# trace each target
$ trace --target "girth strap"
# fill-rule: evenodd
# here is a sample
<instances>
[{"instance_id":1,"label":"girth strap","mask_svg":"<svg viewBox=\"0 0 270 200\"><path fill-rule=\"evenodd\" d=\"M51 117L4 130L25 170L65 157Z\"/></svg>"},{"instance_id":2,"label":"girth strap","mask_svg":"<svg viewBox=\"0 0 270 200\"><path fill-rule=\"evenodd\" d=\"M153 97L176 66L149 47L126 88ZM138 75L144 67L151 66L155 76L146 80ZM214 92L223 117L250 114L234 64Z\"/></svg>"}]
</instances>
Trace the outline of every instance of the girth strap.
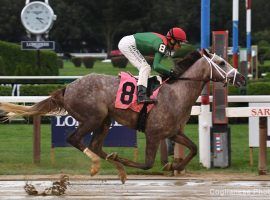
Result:
<instances>
[{"instance_id":1,"label":"girth strap","mask_svg":"<svg viewBox=\"0 0 270 200\"><path fill-rule=\"evenodd\" d=\"M145 103L143 106L143 107L140 112L139 115L137 123L137 130L142 131L140 132L145 132L147 117L148 117L147 110L147 105L149 105Z\"/></svg>"}]
</instances>

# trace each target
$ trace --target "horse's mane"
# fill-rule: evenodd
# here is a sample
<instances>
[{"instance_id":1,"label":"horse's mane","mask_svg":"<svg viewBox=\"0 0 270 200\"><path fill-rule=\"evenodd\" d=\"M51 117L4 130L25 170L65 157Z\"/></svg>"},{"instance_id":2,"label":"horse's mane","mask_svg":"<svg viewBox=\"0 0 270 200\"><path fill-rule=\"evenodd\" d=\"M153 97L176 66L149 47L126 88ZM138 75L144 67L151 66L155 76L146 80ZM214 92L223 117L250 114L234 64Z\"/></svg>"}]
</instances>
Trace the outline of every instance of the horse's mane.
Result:
<instances>
[{"instance_id":1,"label":"horse's mane","mask_svg":"<svg viewBox=\"0 0 270 200\"><path fill-rule=\"evenodd\" d=\"M178 75L179 76L180 76L188 69L199 59L201 58L201 53L198 51L196 50L192 52L187 55L182 59L181 60L177 60L175 63L174 69Z\"/></svg>"}]
</instances>

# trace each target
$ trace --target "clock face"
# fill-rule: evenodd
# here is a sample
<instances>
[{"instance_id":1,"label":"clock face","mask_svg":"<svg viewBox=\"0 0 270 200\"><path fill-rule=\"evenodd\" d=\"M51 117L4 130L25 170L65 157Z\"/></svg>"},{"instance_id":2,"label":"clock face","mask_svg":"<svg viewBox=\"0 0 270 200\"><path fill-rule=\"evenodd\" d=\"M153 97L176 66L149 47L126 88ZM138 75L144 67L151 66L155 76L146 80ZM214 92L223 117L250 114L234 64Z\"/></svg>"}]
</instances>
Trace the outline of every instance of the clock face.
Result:
<instances>
[{"instance_id":1,"label":"clock face","mask_svg":"<svg viewBox=\"0 0 270 200\"><path fill-rule=\"evenodd\" d=\"M34 34L40 34L44 33L48 30L49 30L53 22L54 13L50 6L42 2L34 2L27 4L24 8L21 13L21 19L24 26L28 31Z\"/></svg>"}]
</instances>

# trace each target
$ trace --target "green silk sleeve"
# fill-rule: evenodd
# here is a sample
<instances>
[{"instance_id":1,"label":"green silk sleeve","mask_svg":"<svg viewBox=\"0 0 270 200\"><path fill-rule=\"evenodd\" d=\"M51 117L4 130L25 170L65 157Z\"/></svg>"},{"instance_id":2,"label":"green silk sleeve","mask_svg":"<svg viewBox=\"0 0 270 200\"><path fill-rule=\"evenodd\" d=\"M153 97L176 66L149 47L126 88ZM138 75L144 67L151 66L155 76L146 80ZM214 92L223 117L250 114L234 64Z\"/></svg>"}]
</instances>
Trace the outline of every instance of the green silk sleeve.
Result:
<instances>
[{"instance_id":1,"label":"green silk sleeve","mask_svg":"<svg viewBox=\"0 0 270 200\"><path fill-rule=\"evenodd\" d=\"M162 65L160 63L164 55L158 52L156 53L155 54L153 64L153 69L157 72L163 75L168 76L170 75L170 70L165 67Z\"/></svg>"}]
</instances>

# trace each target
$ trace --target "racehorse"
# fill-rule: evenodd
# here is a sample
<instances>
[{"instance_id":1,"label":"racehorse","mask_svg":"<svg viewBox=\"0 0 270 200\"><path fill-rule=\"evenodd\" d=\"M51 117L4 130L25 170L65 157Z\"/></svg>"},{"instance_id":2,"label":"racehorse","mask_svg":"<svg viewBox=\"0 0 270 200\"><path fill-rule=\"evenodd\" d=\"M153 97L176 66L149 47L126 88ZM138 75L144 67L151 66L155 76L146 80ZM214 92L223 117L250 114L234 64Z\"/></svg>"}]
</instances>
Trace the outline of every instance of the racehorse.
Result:
<instances>
[{"instance_id":1,"label":"racehorse","mask_svg":"<svg viewBox=\"0 0 270 200\"><path fill-rule=\"evenodd\" d=\"M147 119L145 127L146 142L145 159L145 163L138 163L119 156L115 153L107 154L102 149L103 142L109 130L112 118L121 124L131 128L136 129L137 122L139 113L130 110L116 109L114 105L117 91L120 81L119 77L99 74L89 74L69 84L64 88L56 91L48 98L38 103L28 107L24 106L7 103L0 103L0 110L7 112L7 118L17 115L41 115L51 113L66 111L78 121L79 125L75 132L70 135L67 140L70 144L86 154L92 160L91 175L95 175L100 170L100 158L105 159L114 164L118 170L121 181L124 183L127 177L125 170L123 165L147 170L153 166L158 148L161 140L168 138L175 142L185 146L190 150L189 154L180 162L169 163L164 166L164 170L183 170L188 163L197 153L197 147L184 133L184 128L190 116L191 110L206 83L210 81L221 82L225 84L230 83L238 87L246 84L245 78L227 62L222 58L203 49L202 52L194 51L191 57L195 55L196 59L186 71L180 76L180 64L176 63L174 70L179 73L179 78L169 82L165 82L161 88L157 97L158 102L149 113ZM88 133L93 131L93 135L88 148L82 142L82 138Z\"/></svg>"}]
</instances>

